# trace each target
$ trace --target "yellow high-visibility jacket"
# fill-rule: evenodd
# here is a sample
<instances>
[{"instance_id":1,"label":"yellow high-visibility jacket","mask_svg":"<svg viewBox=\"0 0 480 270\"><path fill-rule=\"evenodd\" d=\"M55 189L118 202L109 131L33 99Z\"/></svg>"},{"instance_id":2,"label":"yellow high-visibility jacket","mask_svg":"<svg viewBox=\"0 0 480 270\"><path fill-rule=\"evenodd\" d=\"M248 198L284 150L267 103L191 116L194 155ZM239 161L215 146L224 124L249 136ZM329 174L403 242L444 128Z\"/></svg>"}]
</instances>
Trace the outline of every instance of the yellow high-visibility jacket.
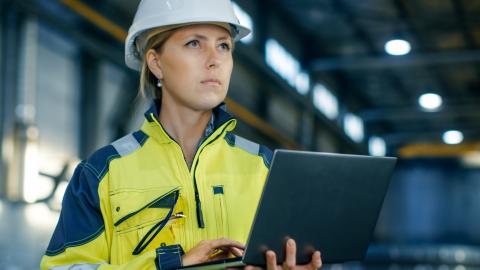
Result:
<instances>
[{"instance_id":1,"label":"yellow high-visibility jacket","mask_svg":"<svg viewBox=\"0 0 480 270\"><path fill-rule=\"evenodd\" d=\"M120 139L101 149L78 165L65 193L58 223L46 252L41 261L41 269L78 269L113 269L172 269L181 266L181 255L202 240L226 237L245 243L248 235L267 174L272 154L270 150L231 133L237 121L225 111L223 105L214 109L209 131L199 145L190 170L186 164L181 148L166 132L158 121L158 106L154 104L145 114L146 119L141 129Z\"/></svg>"}]
</instances>

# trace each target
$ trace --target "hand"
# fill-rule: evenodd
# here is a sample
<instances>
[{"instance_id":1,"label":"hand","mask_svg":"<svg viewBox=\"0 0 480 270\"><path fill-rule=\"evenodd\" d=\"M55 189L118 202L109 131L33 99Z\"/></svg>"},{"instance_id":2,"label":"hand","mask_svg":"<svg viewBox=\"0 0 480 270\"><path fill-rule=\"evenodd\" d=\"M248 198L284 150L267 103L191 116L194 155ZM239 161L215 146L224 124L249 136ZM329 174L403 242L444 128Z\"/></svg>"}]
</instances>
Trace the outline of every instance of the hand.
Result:
<instances>
[{"instance_id":1,"label":"hand","mask_svg":"<svg viewBox=\"0 0 480 270\"><path fill-rule=\"evenodd\" d=\"M243 251L245 247L242 243L232 240L225 238L214 240L204 240L200 242L188 252L182 256L182 262L183 266L188 266L194 264L204 263L209 261L225 259L233 256L238 257L243 256Z\"/></svg>"},{"instance_id":2,"label":"hand","mask_svg":"<svg viewBox=\"0 0 480 270\"><path fill-rule=\"evenodd\" d=\"M296 265L296 244L293 239L289 239L286 244L286 256L285 260L281 266L276 264L277 261L275 252L270 250L266 252L266 256L267 270L312 270L320 268L322 264L321 256L319 251L315 251L312 256L311 263L304 265ZM253 270L262 269L262 268L251 266L247 266L244 270Z\"/></svg>"}]
</instances>

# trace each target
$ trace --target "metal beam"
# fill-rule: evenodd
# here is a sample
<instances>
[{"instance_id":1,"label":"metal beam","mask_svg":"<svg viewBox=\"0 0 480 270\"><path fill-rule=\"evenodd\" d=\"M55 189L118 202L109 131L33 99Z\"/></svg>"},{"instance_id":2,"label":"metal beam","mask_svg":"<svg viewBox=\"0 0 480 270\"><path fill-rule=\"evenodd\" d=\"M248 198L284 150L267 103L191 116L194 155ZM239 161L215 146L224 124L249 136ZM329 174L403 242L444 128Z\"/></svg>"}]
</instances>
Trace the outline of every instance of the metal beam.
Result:
<instances>
[{"instance_id":1,"label":"metal beam","mask_svg":"<svg viewBox=\"0 0 480 270\"><path fill-rule=\"evenodd\" d=\"M401 147L398 151L399 156L402 158L430 157L459 157L477 152L480 150L480 142L472 142L456 145L434 144L414 144L408 145Z\"/></svg>"},{"instance_id":2,"label":"metal beam","mask_svg":"<svg viewBox=\"0 0 480 270\"><path fill-rule=\"evenodd\" d=\"M456 20L465 41L467 49L473 50L476 49L476 42L472 32L469 26L465 20L465 8L462 0L451 0L452 5L456 16ZM475 72L477 76L477 81L480 76L480 65L477 63L474 68L475 68ZM479 95L477 90L471 88L467 89L474 95Z\"/></svg>"},{"instance_id":3,"label":"metal beam","mask_svg":"<svg viewBox=\"0 0 480 270\"><path fill-rule=\"evenodd\" d=\"M61 3L67 6L71 9L77 13L82 15L89 21L95 25L100 29L105 31L119 41L124 42L126 35L125 30L120 26L105 17L104 16L80 1L76 0L60 0Z\"/></svg>"},{"instance_id":4,"label":"metal beam","mask_svg":"<svg viewBox=\"0 0 480 270\"><path fill-rule=\"evenodd\" d=\"M359 115L365 122L394 121L416 121L429 120L452 119L457 117L474 118L473 120L480 119L480 106L477 104L460 104L452 106L445 105L440 111L423 111L419 108L411 107L413 106L398 107L380 108L365 110L360 112Z\"/></svg>"},{"instance_id":5,"label":"metal beam","mask_svg":"<svg viewBox=\"0 0 480 270\"><path fill-rule=\"evenodd\" d=\"M48 10L46 10L39 5L35 1L29 0L24 0L22 1L12 1L11 3L20 10L26 13L30 12L40 17L43 21L59 30L60 32L68 33L69 37L76 41L93 54L99 57L107 58L110 61L127 70L123 60L123 52L120 52L117 47L111 45L93 38L93 36L78 28L77 26L66 23L61 19L51 15Z\"/></svg>"},{"instance_id":6,"label":"metal beam","mask_svg":"<svg viewBox=\"0 0 480 270\"><path fill-rule=\"evenodd\" d=\"M332 1L332 5L335 10L344 17L344 18L351 26L353 30L354 34L358 40L364 42L370 52L370 54L375 56L382 55L378 51L373 40L369 35L367 31L356 22L356 18L354 14L348 8L343 2L345 0L335 0L337 1ZM389 70L385 70L383 74L379 74L380 76L388 78L391 84L391 88L402 94L404 98L408 97L408 93L406 91L402 81L392 72ZM312 71L319 71L321 70L315 69L315 65L312 65L312 60L310 63L310 67ZM353 92L358 92L357 90Z\"/></svg>"},{"instance_id":7,"label":"metal beam","mask_svg":"<svg viewBox=\"0 0 480 270\"><path fill-rule=\"evenodd\" d=\"M391 147L396 147L409 144L426 143L431 143L433 142L442 143L442 135L447 130L422 130L424 131L416 130L418 131L400 132L396 131L391 133L378 133L374 136L378 136L385 140L386 143ZM464 141L466 142L474 140L478 140L480 133L480 129L472 130L474 129L468 130L464 129L462 132L464 136Z\"/></svg>"},{"instance_id":8,"label":"metal beam","mask_svg":"<svg viewBox=\"0 0 480 270\"><path fill-rule=\"evenodd\" d=\"M369 70L394 69L404 69L414 67L431 65L454 64L480 62L480 50L471 50L469 51L462 51L439 53L424 53L416 55L396 56L374 57L361 57L343 58L321 59L316 59L312 61L310 66L312 70L319 72L321 71L338 70L360 70L364 71Z\"/></svg>"}]
</instances>

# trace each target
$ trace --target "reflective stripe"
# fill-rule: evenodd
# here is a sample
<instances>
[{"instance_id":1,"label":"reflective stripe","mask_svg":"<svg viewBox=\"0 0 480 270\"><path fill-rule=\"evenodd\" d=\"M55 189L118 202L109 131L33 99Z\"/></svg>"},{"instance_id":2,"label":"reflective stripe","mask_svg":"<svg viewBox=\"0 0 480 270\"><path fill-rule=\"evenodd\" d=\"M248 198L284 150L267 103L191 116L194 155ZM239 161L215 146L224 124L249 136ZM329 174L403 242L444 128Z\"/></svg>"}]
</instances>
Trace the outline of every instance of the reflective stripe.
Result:
<instances>
[{"instance_id":1,"label":"reflective stripe","mask_svg":"<svg viewBox=\"0 0 480 270\"><path fill-rule=\"evenodd\" d=\"M97 270L100 265L104 264L105 263L93 264L88 264L84 263L86 264L77 264L58 266L50 268L50 270Z\"/></svg>"},{"instance_id":2,"label":"reflective stripe","mask_svg":"<svg viewBox=\"0 0 480 270\"><path fill-rule=\"evenodd\" d=\"M112 145L118 153L121 156L125 156L140 148L141 146L139 143L132 134L129 134L125 136L112 143Z\"/></svg>"},{"instance_id":3,"label":"reflective stripe","mask_svg":"<svg viewBox=\"0 0 480 270\"><path fill-rule=\"evenodd\" d=\"M252 142L239 136L235 135L235 146L240 148L254 155L258 155L259 153L259 148L260 148L259 144L255 143Z\"/></svg>"}]
</instances>

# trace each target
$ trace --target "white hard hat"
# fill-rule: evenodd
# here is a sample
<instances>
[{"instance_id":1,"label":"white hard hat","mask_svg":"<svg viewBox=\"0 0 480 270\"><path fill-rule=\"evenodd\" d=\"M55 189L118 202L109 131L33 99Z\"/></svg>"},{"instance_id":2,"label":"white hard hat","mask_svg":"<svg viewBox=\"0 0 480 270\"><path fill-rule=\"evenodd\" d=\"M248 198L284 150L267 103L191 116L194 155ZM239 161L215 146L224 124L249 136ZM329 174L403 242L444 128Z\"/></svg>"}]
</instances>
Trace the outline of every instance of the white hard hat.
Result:
<instances>
[{"instance_id":1,"label":"white hard hat","mask_svg":"<svg viewBox=\"0 0 480 270\"><path fill-rule=\"evenodd\" d=\"M169 29L191 24L208 23L229 26L234 40L237 41L246 36L250 33L250 29L240 25L239 21L235 15L232 4L230 0L142 0L139 5L134 19L127 36L125 47L125 57L126 65L135 70L140 71L142 64L142 52L137 50L136 41L137 37L148 30L161 27L165 27L165 29Z\"/></svg>"}]
</instances>

